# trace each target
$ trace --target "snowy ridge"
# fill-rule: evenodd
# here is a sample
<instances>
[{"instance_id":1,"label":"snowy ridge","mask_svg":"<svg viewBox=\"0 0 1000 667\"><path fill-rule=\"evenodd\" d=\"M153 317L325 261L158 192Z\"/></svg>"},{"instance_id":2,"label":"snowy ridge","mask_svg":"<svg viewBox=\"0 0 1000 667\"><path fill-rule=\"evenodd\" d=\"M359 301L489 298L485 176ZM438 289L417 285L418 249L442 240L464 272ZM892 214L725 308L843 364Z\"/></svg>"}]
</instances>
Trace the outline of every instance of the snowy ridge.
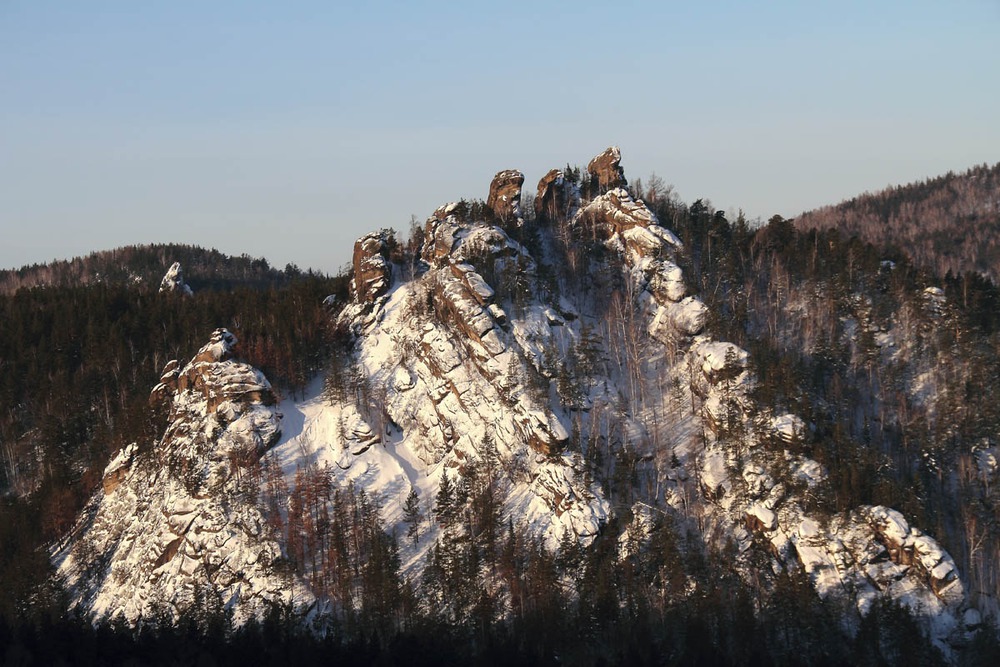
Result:
<instances>
[{"instance_id":1,"label":"snowy ridge","mask_svg":"<svg viewBox=\"0 0 1000 667\"><path fill-rule=\"evenodd\" d=\"M549 405L548 395L534 396L527 386L529 374L538 373L543 347L558 316L541 304L527 306L520 317L509 315L494 301L495 289L474 269L488 262L490 271L501 275L509 271L534 272L534 260L500 228L483 223L462 224L443 207L429 223L422 256L431 268L412 283L395 286L370 314L368 304L359 303L341 316L358 334L358 365L375 395L362 398L374 432L381 434L380 448L409 452L416 474L437 480L444 471L459 475L469 461L481 461L495 452L505 464L506 515L516 523L543 537L554 548L565 529L584 539L595 534L608 515L608 507L596 486L583 480L580 455L560 451L570 434L563 417ZM343 413L353 408L336 405L330 409ZM330 446L343 450L345 444L342 439ZM350 465L368 465L360 458ZM351 473L333 472L349 479Z\"/></svg>"},{"instance_id":2,"label":"snowy ridge","mask_svg":"<svg viewBox=\"0 0 1000 667\"><path fill-rule=\"evenodd\" d=\"M315 600L298 579L276 567L282 552L276 536L257 506L256 460L279 437L281 417L266 379L258 370L229 358L236 340L228 331L218 330L193 360L182 368L172 361L153 397L170 401L170 422L163 439L144 452L134 443L115 456L105 471L104 488L91 500L69 539L54 552L53 560L77 610L98 619L120 619L133 624L229 609L236 624L262 617L278 603L306 610Z\"/></svg>"}]
</instances>

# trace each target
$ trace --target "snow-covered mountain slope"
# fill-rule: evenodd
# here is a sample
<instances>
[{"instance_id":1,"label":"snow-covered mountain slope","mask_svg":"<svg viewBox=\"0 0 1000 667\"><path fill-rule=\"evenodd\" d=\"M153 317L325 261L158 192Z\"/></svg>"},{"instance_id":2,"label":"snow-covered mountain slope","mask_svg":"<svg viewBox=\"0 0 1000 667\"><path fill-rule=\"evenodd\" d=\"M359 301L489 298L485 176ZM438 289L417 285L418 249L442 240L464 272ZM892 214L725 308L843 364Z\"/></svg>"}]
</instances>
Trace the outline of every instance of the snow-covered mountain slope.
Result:
<instances>
[{"instance_id":1,"label":"snow-covered mountain slope","mask_svg":"<svg viewBox=\"0 0 1000 667\"><path fill-rule=\"evenodd\" d=\"M162 439L149 449L131 445L116 455L105 471L103 485L85 509L75 529L53 554L58 573L71 593L72 606L97 618L120 618L131 624L231 609L235 623L262 616L277 604L309 608L314 598L296 576L278 567L282 547L258 506L258 458L279 438L281 418L269 383L259 371L231 359L235 336L221 328L187 365L170 362L150 401L169 403L169 424Z\"/></svg>"},{"instance_id":2,"label":"snow-covered mountain slope","mask_svg":"<svg viewBox=\"0 0 1000 667\"><path fill-rule=\"evenodd\" d=\"M772 570L804 568L822 597L840 599L863 615L880 596L895 599L925 619L941 646L967 640L965 594L954 561L937 543L890 508L864 506L839 517L808 510L809 500L827 492L823 467L797 452L808 427L795 415L774 413L750 397L756 380L748 370L748 353L705 332L707 309L697 295L688 295L677 257L684 247L624 185L617 151L611 148L592 162L589 202L556 169L541 180L535 206L542 212L532 238L537 256L513 239L524 227L501 227L466 217L455 203L438 209L427 224L420 258L426 269L417 279L401 283L389 260L388 238L374 234L359 241L355 257L355 302L340 315L356 336L357 370L372 394L346 397L350 438L341 448L346 462L351 448L381 447L408 453L422 493L433 492L442 467L461 475L464 463L484 459L486 441L515 472L508 477L506 515L518 525L545 536L551 548L567 528L585 543L611 510L643 515L650 506L701 528L707 543L736 542L736 566L752 579L756 554L764 554ZM643 492L608 495L609 480L627 460ZM569 276L546 287L553 265L570 266ZM590 473L605 483L582 488L578 482ZM507 171L497 174L506 184L512 180ZM586 287L598 275L599 290ZM630 507L623 497L642 499Z\"/></svg>"},{"instance_id":3,"label":"snow-covered mountain slope","mask_svg":"<svg viewBox=\"0 0 1000 667\"><path fill-rule=\"evenodd\" d=\"M689 291L681 268L684 246L627 187L616 148L591 160L589 181L555 169L539 181L535 219L524 220L519 202L523 175L511 169L496 174L489 205L448 204L428 219L414 256L400 259L396 240L384 232L364 236L354 248L353 298L336 320L352 343L304 401L282 403L282 437L266 380L228 358L230 347L224 332L181 370L171 366L154 394L172 396L171 427L151 452L124 452L109 468L105 484L56 558L80 608L102 615L122 615L131 622L153 617L165 602L178 612L209 589L242 620L259 615L269 603L290 603L304 611L330 592L305 583L326 580L316 570L338 561L327 552L303 553L304 525L292 527L293 502L268 513L260 508L269 483L257 460L266 452L293 498L311 470L335 488L361 490L375 502L387 532L401 538L413 525L421 539L399 540L399 563L415 582L445 542L470 539L460 522L433 516L444 487L487 485L502 522L555 551L571 542L586 548L619 517L644 526L657 513L701 541L693 547L727 558L750 586L786 570L804 570L821 596L843 602L848 627L882 595L900 601L928 623L939 645L960 644L976 621L954 563L941 546L888 507L862 507L834 517L821 510L827 471L802 453L809 426L800 418L755 402L748 352L711 336L707 305ZM629 549L654 549L648 532L628 537ZM275 565L294 550L297 571ZM316 517L326 516L323 502L312 495ZM471 510L471 499L457 494L460 511Z\"/></svg>"}]
</instances>

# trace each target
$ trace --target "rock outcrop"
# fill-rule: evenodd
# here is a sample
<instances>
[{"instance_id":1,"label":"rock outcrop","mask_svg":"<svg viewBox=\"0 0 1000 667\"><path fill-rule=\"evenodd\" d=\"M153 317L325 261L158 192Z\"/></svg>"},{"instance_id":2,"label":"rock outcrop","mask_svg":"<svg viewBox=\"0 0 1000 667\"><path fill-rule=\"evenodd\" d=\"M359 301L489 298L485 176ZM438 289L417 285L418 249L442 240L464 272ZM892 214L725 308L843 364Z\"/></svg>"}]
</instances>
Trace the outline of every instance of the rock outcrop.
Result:
<instances>
[{"instance_id":1,"label":"rock outcrop","mask_svg":"<svg viewBox=\"0 0 1000 667\"><path fill-rule=\"evenodd\" d=\"M563 171L558 169L553 169L540 179L537 188L537 193L534 203L536 218L541 224L557 221L564 221L572 219L578 209L580 200L579 188L567 180Z\"/></svg>"},{"instance_id":2,"label":"rock outcrop","mask_svg":"<svg viewBox=\"0 0 1000 667\"><path fill-rule=\"evenodd\" d=\"M633 249L647 255L659 252L665 243L674 248L681 248L681 243L673 233L658 225L655 216L643 202L635 201L625 188L614 188L595 198L582 208L578 217L578 224L586 228L587 232L600 238L609 239L616 235L621 235Z\"/></svg>"},{"instance_id":3,"label":"rock outcrop","mask_svg":"<svg viewBox=\"0 0 1000 667\"><path fill-rule=\"evenodd\" d=\"M587 170L591 180L591 193L600 194L614 188L624 188L627 184L621 164L621 156L620 149L616 146L611 146L589 162Z\"/></svg>"},{"instance_id":4,"label":"rock outcrop","mask_svg":"<svg viewBox=\"0 0 1000 667\"><path fill-rule=\"evenodd\" d=\"M608 506L597 487L581 473L585 467L579 453L565 451L571 434L561 409L530 384L540 382L544 342L554 336L553 329L566 323L557 304L531 303L512 318L511 285L536 282L536 259L500 227L485 221L459 219L456 203L440 207L426 222L420 258L427 271L412 282L400 285L368 315L361 315L357 303L345 309L342 319L357 334L356 360L373 387L378 387L378 400L366 405L335 406L347 428L340 431L354 430L355 414L363 414L366 424L389 424L381 432L387 443L396 441L394 452L404 448L428 471L449 470L452 477L495 456L505 466L523 471L523 475L507 481L511 516L554 546L567 528L584 541L595 534L607 516ZM494 179L489 203L499 217L516 216L522 175L510 169ZM367 459L383 457L392 447L352 450L350 436L338 445L337 465L347 476Z\"/></svg>"},{"instance_id":5,"label":"rock outcrop","mask_svg":"<svg viewBox=\"0 0 1000 667\"><path fill-rule=\"evenodd\" d=\"M378 299L386 294L392 285L392 271L388 259L388 240L385 232L376 232L365 236L356 241L353 254L353 273L352 288L357 302L366 306L372 304Z\"/></svg>"},{"instance_id":6,"label":"rock outcrop","mask_svg":"<svg viewBox=\"0 0 1000 667\"><path fill-rule=\"evenodd\" d=\"M355 244L352 299L338 317L353 341L338 390L289 406L294 431L280 440L274 393L260 372L233 359L235 337L220 328L188 364L168 363L150 401L169 407L169 427L151 452L134 445L117 455L105 470L103 487L56 560L81 609L136 622L166 609L172 615L192 607L208 591L244 621L277 604L305 607L313 600L298 577L277 578L271 565L282 554L277 538L254 501L261 487L254 468L271 446L290 486L296 469L312 466L334 485L353 486L383 500L388 533L406 532L402 500L415 490L422 499L436 498L443 478L469 488L487 476L500 516L555 551L565 538L586 548L600 530L617 530L605 490L621 484L637 503L614 510L632 515L631 525L616 537L623 558L650 547L649 535L672 523L732 559L731 568L756 586L781 571L805 571L816 591L852 614L865 614L877 598L885 595L910 607L942 646L962 643L980 615L969 606L954 562L942 547L890 508L861 506L827 518L810 509L825 492L827 470L806 455L810 426L785 408L758 404L753 359L742 347L711 337L708 308L685 281L683 245L643 202L625 191L619 151L613 147L590 162L591 183L579 189L555 169L540 180L535 207L542 226L515 231L494 222L519 220L521 172L501 171L490 186L489 211L449 203L436 210L425 224L417 276L396 284L388 239L382 232L365 236ZM433 540L399 545L409 576L430 562ZM984 480L996 475L996 447L987 441L976 455ZM454 529L428 521L422 529L446 539ZM700 594L694 582L681 595ZM104 565L88 567L96 552Z\"/></svg>"},{"instance_id":7,"label":"rock outcrop","mask_svg":"<svg viewBox=\"0 0 1000 667\"><path fill-rule=\"evenodd\" d=\"M160 285L159 292L169 292L178 293L187 296L192 296L193 292L189 285L184 282L182 269L179 262L174 262L162 279Z\"/></svg>"},{"instance_id":8,"label":"rock outcrop","mask_svg":"<svg viewBox=\"0 0 1000 667\"><path fill-rule=\"evenodd\" d=\"M520 206L521 198L521 190L524 180L524 175L518 170L504 170L497 173L491 182L487 201L487 205L494 213L499 221L505 222L518 221L521 216Z\"/></svg>"},{"instance_id":9,"label":"rock outcrop","mask_svg":"<svg viewBox=\"0 0 1000 667\"><path fill-rule=\"evenodd\" d=\"M169 424L163 437L150 450L140 451L134 443L115 456L105 470L102 490L91 500L74 533L54 558L59 572L72 594L75 608L96 618L119 618L132 625L174 617L196 609L231 609L236 624L262 617L274 607L311 605L312 597L301 583L290 582L274 568L282 553L276 536L257 507L254 471L262 454L279 439L281 417L269 384L260 371L232 359L235 336L220 328L188 364L169 363L152 400L169 402Z\"/></svg>"}]
</instances>

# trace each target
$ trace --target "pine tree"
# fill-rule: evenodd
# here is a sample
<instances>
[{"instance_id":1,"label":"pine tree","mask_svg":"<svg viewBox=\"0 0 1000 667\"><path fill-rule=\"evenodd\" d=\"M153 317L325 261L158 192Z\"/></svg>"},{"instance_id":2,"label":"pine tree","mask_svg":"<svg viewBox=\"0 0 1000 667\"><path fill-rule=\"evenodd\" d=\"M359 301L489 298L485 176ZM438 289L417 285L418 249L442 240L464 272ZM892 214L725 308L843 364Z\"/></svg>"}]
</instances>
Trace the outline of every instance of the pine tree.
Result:
<instances>
[{"instance_id":1,"label":"pine tree","mask_svg":"<svg viewBox=\"0 0 1000 667\"><path fill-rule=\"evenodd\" d=\"M453 518L454 510L454 501L452 484L446 470L443 471L438 493L435 500L435 515L439 524L443 527L449 526Z\"/></svg>"},{"instance_id":2,"label":"pine tree","mask_svg":"<svg viewBox=\"0 0 1000 667\"><path fill-rule=\"evenodd\" d=\"M411 539L414 547L416 547L419 540L419 524L421 520L421 514L419 504L419 496L416 488L411 488L410 492L407 497L404 503L403 510L404 521L408 524L407 536Z\"/></svg>"}]
</instances>

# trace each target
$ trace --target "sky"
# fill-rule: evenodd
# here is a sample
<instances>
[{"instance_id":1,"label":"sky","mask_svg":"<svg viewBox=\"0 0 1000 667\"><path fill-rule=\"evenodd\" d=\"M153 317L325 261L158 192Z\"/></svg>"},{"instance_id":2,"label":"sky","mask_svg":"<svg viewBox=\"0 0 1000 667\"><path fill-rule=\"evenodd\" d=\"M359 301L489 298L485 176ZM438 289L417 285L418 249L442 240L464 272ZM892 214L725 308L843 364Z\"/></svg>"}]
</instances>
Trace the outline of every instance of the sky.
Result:
<instances>
[{"instance_id":1,"label":"sky","mask_svg":"<svg viewBox=\"0 0 1000 667\"><path fill-rule=\"evenodd\" d=\"M741 209L751 218L787 217L861 193L1000 160L1000 0L820 2L520 2L400 2L100 1L0 0L0 268L13 268L131 244L183 242L334 274L348 263L355 238L385 226L408 233L411 215L422 221L439 205L462 198L485 198L492 175L510 167L525 172L527 193L551 167L583 165L609 145L620 145L628 179L659 175L686 204L700 198L731 214Z\"/></svg>"}]
</instances>

